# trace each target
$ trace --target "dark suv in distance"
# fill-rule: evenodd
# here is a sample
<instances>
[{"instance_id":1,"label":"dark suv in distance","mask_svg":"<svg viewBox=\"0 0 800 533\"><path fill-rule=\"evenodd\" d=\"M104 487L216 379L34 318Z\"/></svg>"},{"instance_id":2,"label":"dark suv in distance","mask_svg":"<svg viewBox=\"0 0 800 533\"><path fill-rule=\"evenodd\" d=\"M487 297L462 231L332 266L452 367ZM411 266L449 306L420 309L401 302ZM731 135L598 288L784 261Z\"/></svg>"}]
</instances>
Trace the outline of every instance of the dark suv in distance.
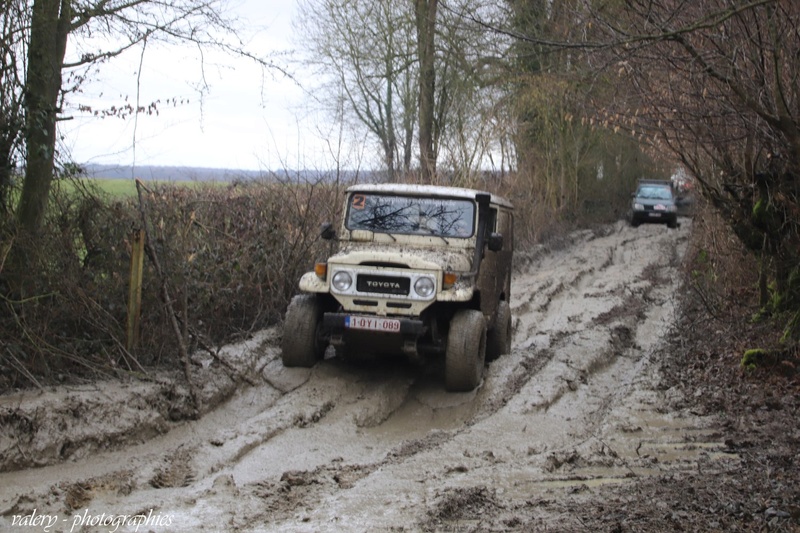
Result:
<instances>
[{"instance_id":1,"label":"dark suv in distance","mask_svg":"<svg viewBox=\"0 0 800 533\"><path fill-rule=\"evenodd\" d=\"M639 180L637 190L632 196L631 206L628 217L631 225L636 227L642 223L660 223L665 224L670 228L677 228L677 206L671 181L655 180Z\"/></svg>"}]
</instances>

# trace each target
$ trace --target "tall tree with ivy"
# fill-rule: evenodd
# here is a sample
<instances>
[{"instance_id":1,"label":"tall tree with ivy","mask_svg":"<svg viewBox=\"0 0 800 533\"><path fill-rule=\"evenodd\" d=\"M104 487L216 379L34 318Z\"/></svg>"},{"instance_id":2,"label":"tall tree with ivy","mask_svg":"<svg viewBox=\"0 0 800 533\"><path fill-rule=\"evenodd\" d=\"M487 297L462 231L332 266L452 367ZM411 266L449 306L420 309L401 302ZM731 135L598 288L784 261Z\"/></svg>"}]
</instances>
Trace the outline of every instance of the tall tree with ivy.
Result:
<instances>
[{"instance_id":1,"label":"tall tree with ivy","mask_svg":"<svg viewBox=\"0 0 800 533\"><path fill-rule=\"evenodd\" d=\"M26 5L24 0L0 0L0 213L0 218L5 218L9 213L12 196L11 191L17 167L19 166L23 145L24 117L22 101L24 92L21 71L21 66L25 64L26 46L26 29L29 25L29 18L26 14Z\"/></svg>"},{"instance_id":2,"label":"tall tree with ivy","mask_svg":"<svg viewBox=\"0 0 800 533\"><path fill-rule=\"evenodd\" d=\"M49 190L53 175L59 95L61 90L62 70L71 20L72 7L70 0L35 0L33 4L25 92L26 119L25 138L27 148L26 173L18 210L18 218L23 228L33 234L41 224L46 207Z\"/></svg>"}]
</instances>

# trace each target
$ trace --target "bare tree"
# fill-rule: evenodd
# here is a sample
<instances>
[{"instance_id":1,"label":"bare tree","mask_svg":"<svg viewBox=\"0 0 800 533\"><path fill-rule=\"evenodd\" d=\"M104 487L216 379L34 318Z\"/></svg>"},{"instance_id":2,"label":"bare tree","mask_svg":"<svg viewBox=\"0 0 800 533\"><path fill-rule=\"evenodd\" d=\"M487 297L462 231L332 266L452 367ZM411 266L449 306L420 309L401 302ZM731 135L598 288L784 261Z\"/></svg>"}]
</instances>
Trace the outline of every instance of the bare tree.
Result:
<instances>
[{"instance_id":1,"label":"bare tree","mask_svg":"<svg viewBox=\"0 0 800 533\"><path fill-rule=\"evenodd\" d=\"M508 90L508 63L506 59L511 43L510 39L488 31L474 20L478 15L489 16L500 11L494 4L476 2L472 0L442 3L437 26L436 74L433 140L434 159L453 173L453 180L468 185L489 165L496 170L499 166L493 163L493 155L502 156L502 147L512 134L506 109Z\"/></svg>"},{"instance_id":2,"label":"bare tree","mask_svg":"<svg viewBox=\"0 0 800 533\"><path fill-rule=\"evenodd\" d=\"M299 25L304 39L308 39L311 56L309 63L331 78L334 86L330 93L344 96L347 108L380 144L384 165L392 182L400 164L406 173L409 169L414 126L414 103L412 99L417 92L412 16L404 4L390 1L326 0L320 2L308 1L301 4L302 18ZM402 152L401 161L397 158Z\"/></svg>"},{"instance_id":3,"label":"bare tree","mask_svg":"<svg viewBox=\"0 0 800 533\"><path fill-rule=\"evenodd\" d=\"M627 87L631 98L621 99L605 115L611 125L629 130L659 149L671 151L693 174L703 191L747 248L773 265L771 276L775 282L775 310L800 308L800 166L800 32L800 4L787 0L757 0L750 2L715 0L699 3L639 0L628 2L625 11L596 13L597 42L609 45L620 85ZM795 313L794 333L800 329Z\"/></svg>"},{"instance_id":4,"label":"bare tree","mask_svg":"<svg viewBox=\"0 0 800 533\"><path fill-rule=\"evenodd\" d=\"M495 8L494 4L477 0L461 0L443 5L447 8L440 11L438 2L405 3L382 0L377 2L362 0L324 0L320 2L307 1L300 5L302 37L310 43L311 65L332 82L320 93L345 96L349 114L380 143L383 162L393 180L399 170L408 176L415 154L419 159L420 179L426 182L437 181L437 161L442 160L459 176L477 169L503 141L497 138L502 134L507 135L507 121L497 119L503 113L496 103L505 95L496 81L504 47L508 47L508 40L488 32L464 14ZM333 109L340 109L340 105L329 105Z\"/></svg>"},{"instance_id":5,"label":"bare tree","mask_svg":"<svg viewBox=\"0 0 800 533\"><path fill-rule=\"evenodd\" d=\"M23 228L34 233L42 222L53 174L56 151L56 127L66 95L63 85L63 72L100 63L119 55L132 48L159 41L192 43L202 49L211 47L254 58L236 38L235 21L224 18L224 0L179 0L168 2L157 0L89 0L81 2L66 0L27 0L25 12L30 9L30 29L25 90L25 115L26 173L18 211L18 220ZM68 39L75 42L80 55L73 60L66 56Z\"/></svg>"}]
</instances>

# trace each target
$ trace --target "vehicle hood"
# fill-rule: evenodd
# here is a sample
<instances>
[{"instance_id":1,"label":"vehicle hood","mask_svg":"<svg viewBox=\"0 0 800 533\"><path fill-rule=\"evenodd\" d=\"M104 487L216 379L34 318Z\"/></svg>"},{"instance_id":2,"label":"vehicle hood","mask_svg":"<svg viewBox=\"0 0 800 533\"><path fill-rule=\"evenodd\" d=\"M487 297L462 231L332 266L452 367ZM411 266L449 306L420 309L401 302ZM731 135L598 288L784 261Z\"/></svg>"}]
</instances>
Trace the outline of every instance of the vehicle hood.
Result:
<instances>
[{"instance_id":1,"label":"vehicle hood","mask_svg":"<svg viewBox=\"0 0 800 533\"><path fill-rule=\"evenodd\" d=\"M437 270L457 272L467 272L471 270L473 250L467 248L455 249L431 249L408 246L391 247L359 244L357 245L346 245L336 254L328 259L330 263L354 265L393 266L403 268L426 270Z\"/></svg>"},{"instance_id":2,"label":"vehicle hood","mask_svg":"<svg viewBox=\"0 0 800 533\"><path fill-rule=\"evenodd\" d=\"M634 199L634 203L638 203L650 207L658 205L662 205L667 206L675 205L674 199L655 199L651 198L635 197Z\"/></svg>"}]
</instances>

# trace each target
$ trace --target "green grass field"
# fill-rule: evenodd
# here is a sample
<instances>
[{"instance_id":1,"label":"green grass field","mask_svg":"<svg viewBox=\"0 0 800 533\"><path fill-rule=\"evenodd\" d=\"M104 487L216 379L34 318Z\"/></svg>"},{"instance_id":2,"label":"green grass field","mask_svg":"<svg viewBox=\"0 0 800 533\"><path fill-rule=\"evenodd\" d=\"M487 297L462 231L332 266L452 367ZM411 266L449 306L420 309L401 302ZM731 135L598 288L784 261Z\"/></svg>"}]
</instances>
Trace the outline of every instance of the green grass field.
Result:
<instances>
[{"instance_id":1,"label":"green grass field","mask_svg":"<svg viewBox=\"0 0 800 533\"><path fill-rule=\"evenodd\" d=\"M65 180L60 185L67 190L73 190L81 184L93 189L95 189L111 197L125 197L134 196L137 194L135 180L129 179L83 178L77 182L73 180ZM205 181L171 181L167 182L155 181L145 181L143 182L146 187L153 187L166 184L170 185L191 187L217 185L226 185L229 183L222 181L217 182Z\"/></svg>"},{"instance_id":2,"label":"green grass field","mask_svg":"<svg viewBox=\"0 0 800 533\"><path fill-rule=\"evenodd\" d=\"M134 180L112 179L107 179L93 178L89 180L94 186L110 196L132 196L136 194L136 186Z\"/></svg>"}]
</instances>

